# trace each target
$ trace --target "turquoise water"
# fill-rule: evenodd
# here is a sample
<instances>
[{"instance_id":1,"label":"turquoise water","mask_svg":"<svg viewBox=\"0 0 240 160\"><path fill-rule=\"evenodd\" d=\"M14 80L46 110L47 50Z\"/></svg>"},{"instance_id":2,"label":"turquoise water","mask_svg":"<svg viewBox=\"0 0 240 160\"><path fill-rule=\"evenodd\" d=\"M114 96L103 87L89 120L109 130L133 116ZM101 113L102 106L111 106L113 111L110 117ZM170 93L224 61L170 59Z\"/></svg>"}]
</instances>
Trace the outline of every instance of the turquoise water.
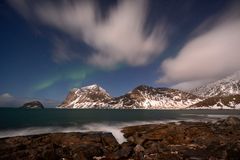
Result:
<instances>
[{"instance_id":1,"label":"turquoise water","mask_svg":"<svg viewBox=\"0 0 240 160\"><path fill-rule=\"evenodd\" d=\"M74 109L70 110L64 109L30 109L8 108L0 108L0 137L4 137L20 135L36 134L40 133L57 132L85 131L93 130L91 131L104 131L119 132L119 128L130 125L134 125L150 123L158 123L163 122L187 120L188 121L198 121L215 120L220 118L224 118L228 116L235 116L240 117L240 110L109 110L87 109Z\"/></svg>"}]
</instances>

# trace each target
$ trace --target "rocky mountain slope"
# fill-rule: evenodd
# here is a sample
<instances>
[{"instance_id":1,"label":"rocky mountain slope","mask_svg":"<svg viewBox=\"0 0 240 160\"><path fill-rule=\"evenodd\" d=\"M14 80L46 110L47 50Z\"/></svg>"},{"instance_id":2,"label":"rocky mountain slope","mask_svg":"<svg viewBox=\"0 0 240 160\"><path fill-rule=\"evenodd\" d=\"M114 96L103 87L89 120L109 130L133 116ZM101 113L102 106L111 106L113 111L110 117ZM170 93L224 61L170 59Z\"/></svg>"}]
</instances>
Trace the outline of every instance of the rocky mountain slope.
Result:
<instances>
[{"instance_id":1,"label":"rocky mountain slope","mask_svg":"<svg viewBox=\"0 0 240 160\"><path fill-rule=\"evenodd\" d=\"M122 96L118 97L112 99L109 104L115 108L129 108L150 109L178 109L185 108L190 105L198 102L202 100L196 96L176 89L162 88L155 88L143 85L137 87L130 92Z\"/></svg>"},{"instance_id":2,"label":"rocky mountain slope","mask_svg":"<svg viewBox=\"0 0 240 160\"><path fill-rule=\"evenodd\" d=\"M112 97L102 88L94 84L94 85L83 87L79 89L77 88L75 88L71 90L66 98L63 103L58 106L60 108L101 108L106 107L107 104Z\"/></svg>"},{"instance_id":3,"label":"rocky mountain slope","mask_svg":"<svg viewBox=\"0 0 240 160\"><path fill-rule=\"evenodd\" d=\"M204 100L190 106L189 109L210 109L208 108L215 109L240 109L240 95L228 95L230 96L225 96L217 97L219 96L210 97Z\"/></svg>"},{"instance_id":4,"label":"rocky mountain slope","mask_svg":"<svg viewBox=\"0 0 240 160\"><path fill-rule=\"evenodd\" d=\"M192 90L189 92L203 98L204 98L204 100L200 102L190 106L189 108L202 109L239 109L240 107L240 71L237 72L227 77L208 84L202 86Z\"/></svg>"},{"instance_id":5,"label":"rocky mountain slope","mask_svg":"<svg viewBox=\"0 0 240 160\"><path fill-rule=\"evenodd\" d=\"M142 85L137 87L128 93L122 96L118 97L111 97L104 89L99 86L95 85L84 87L79 89L75 89L71 90L64 102L58 108L102 108L125 109L178 109L185 108L202 100L196 96L179 90L174 89L162 88L155 88L147 86Z\"/></svg>"},{"instance_id":6,"label":"rocky mountain slope","mask_svg":"<svg viewBox=\"0 0 240 160\"><path fill-rule=\"evenodd\" d=\"M202 86L192 90L189 92L191 93L201 97L205 97L222 96L227 96L231 95L240 94L240 71L237 72L227 77L208 84Z\"/></svg>"}]
</instances>

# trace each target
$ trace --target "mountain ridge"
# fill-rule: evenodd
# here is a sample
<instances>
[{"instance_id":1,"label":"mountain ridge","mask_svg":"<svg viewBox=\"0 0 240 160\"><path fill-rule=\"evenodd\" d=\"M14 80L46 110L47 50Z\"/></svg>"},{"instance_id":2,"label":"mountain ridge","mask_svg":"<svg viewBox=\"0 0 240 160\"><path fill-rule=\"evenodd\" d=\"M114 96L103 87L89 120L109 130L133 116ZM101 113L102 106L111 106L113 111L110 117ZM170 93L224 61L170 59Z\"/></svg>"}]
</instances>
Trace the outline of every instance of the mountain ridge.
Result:
<instances>
[{"instance_id":1,"label":"mountain ridge","mask_svg":"<svg viewBox=\"0 0 240 160\"><path fill-rule=\"evenodd\" d=\"M240 94L240 71L239 71L224 78L201 86L191 90L189 92L198 96L203 97L223 96L227 96L236 94Z\"/></svg>"},{"instance_id":2,"label":"mountain ridge","mask_svg":"<svg viewBox=\"0 0 240 160\"><path fill-rule=\"evenodd\" d=\"M140 85L125 94L118 97L113 97L104 89L96 84L91 85L80 88L75 88L71 90L66 98L63 103L58 106L58 108L78 108L117 109L231 109L240 108L240 70L230 76L202 86L188 92L182 91L177 89L169 88L156 88L146 85Z\"/></svg>"},{"instance_id":3,"label":"mountain ridge","mask_svg":"<svg viewBox=\"0 0 240 160\"><path fill-rule=\"evenodd\" d=\"M180 108L184 108L194 103L201 101L202 100L198 97L189 93L175 89L165 88L155 88L150 86L144 85L140 85L135 88L129 92L121 96L117 97L112 97L101 87L95 84L95 85L86 86L79 89L75 88L70 91L67 97L62 104L59 105L58 108L98 108L121 109L165 109L170 108L174 109Z\"/></svg>"}]
</instances>

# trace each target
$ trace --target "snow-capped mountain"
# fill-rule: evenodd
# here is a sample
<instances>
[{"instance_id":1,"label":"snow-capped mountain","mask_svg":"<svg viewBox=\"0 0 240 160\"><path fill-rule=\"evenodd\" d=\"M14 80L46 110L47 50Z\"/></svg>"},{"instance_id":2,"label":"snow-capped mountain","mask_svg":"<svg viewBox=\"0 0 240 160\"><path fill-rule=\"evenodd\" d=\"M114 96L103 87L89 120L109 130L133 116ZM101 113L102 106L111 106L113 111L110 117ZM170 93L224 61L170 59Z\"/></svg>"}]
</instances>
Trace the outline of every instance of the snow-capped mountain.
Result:
<instances>
[{"instance_id":1,"label":"snow-capped mountain","mask_svg":"<svg viewBox=\"0 0 240 160\"><path fill-rule=\"evenodd\" d=\"M227 77L217 81L207 84L192 90L189 92L191 93L201 97L207 97L222 96L226 96L240 94L240 71L237 72Z\"/></svg>"},{"instance_id":2,"label":"snow-capped mountain","mask_svg":"<svg viewBox=\"0 0 240 160\"><path fill-rule=\"evenodd\" d=\"M115 108L130 108L151 109L178 109L185 108L190 105L194 104L202 100L197 97L197 96L181 91L175 89L163 88L155 88L143 85L137 87L130 92L122 96L114 98L113 99L109 104Z\"/></svg>"},{"instance_id":3,"label":"snow-capped mountain","mask_svg":"<svg viewBox=\"0 0 240 160\"><path fill-rule=\"evenodd\" d=\"M219 96L210 97L204 100L190 106L189 109L240 109L240 95L228 95L230 96L226 96L218 97Z\"/></svg>"},{"instance_id":4,"label":"snow-capped mountain","mask_svg":"<svg viewBox=\"0 0 240 160\"><path fill-rule=\"evenodd\" d=\"M175 89L165 88L154 88L149 86L143 85L137 87L131 91L126 94L119 97L111 97L104 89L97 85L93 85L85 87L72 89L62 104L57 107L62 108L98 108L121 109L186 109L236 109L240 108L240 71L223 79L222 79L197 88L190 91L189 93Z\"/></svg>"},{"instance_id":5,"label":"snow-capped mountain","mask_svg":"<svg viewBox=\"0 0 240 160\"><path fill-rule=\"evenodd\" d=\"M192 105L188 108L195 109L240 109L240 71L237 72L227 77L208 84L202 86L192 90L189 92L203 98L204 98L204 100L198 103Z\"/></svg>"},{"instance_id":6,"label":"snow-capped mountain","mask_svg":"<svg viewBox=\"0 0 240 160\"><path fill-rule=\"evenodd\" d=\"M106 107L107 102L112 98L104 89L95 84L93 85L92 85L80 88L81 89L75 88L71 90L66 98L63 103L58 106L60 108L99 108Z\"/></svg>"},{"instance_id":7,"label":"snow-capped mountain","mask_svg":"<svg viewBox=\"0 0 240 160\"><path fill-rule=\"evenodd\" d=\"M174 89L162 88L155 88L143 85L139 86L128 93L122 96L118 97L111 97L105 90L100 87L96 85L92 85L78 89L73 89L69 94L65 100L58 108L105 108L124 109L128 108L129 109L180 109L185 108L198 102L202 100L196 96L179 90Z\"/></svg>"}]
</instances>

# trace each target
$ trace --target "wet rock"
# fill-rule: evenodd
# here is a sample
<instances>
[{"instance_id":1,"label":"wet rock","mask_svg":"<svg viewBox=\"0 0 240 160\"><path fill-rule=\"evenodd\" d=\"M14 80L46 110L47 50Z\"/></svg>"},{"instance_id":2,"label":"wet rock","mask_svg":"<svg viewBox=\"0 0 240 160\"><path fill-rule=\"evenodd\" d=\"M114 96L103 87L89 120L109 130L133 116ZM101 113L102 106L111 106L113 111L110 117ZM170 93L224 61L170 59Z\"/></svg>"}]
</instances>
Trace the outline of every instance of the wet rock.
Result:
<instances>
[{"instance_id":1,"label":"wet rock","mask_svg":"<svg viewBox=\"0 0 240 160\"><path fill-rule=\"evenodd\" d=\"M116 139L114 138L116 137L113 137L112 133L105 133L101 140L104 147L104 152L109 153L109 152L113 152L119 144L118 143Z\"/></svg>"},{"instance_id":2,"label":"wet rock","mask_svg":"<svg viewBox=\"0 0 240 160\"><path fill-rule=\"evenodd\" d=\"M240 124L240 119L236 118L238 117L231 117L233 116L229 117L225 120L222 122L226 125L235 126L239 126Z\"/></svg>"},{"instance_id":3,"label":"wet rock","mask_svg":"<svg viewBox=\"0 0 240 160\"><path fill-rule=\"evenodd\" d=\"M8 138L4 138L0 139L0 160L5 159L12 160L10 159L18 160L22 159L26 160L45 159L55 160L56 159L67 159L71 160L78 159L85 160L91 159L95 156L102 156L105 150L112 152L114 148L118 148L119 145L111 133L99 132L90 132L86 133L57 133L27 136Z\"/></svg>"},{"instance_id":4,"label":"wet rock","mask_svg":"<svg viewBox=\"0 0 240 160\"><path fill-rule=\"evenodd\" d=\"M145 150L144 153L148 155L151 154L163 152L165 152L163 151L167 149L165 148L164 147L164 146L159 143L161 142L153 141L149 141L145 143L144 146Z\"/></svg>"},{"instance_id":5,"label":"wet rock","mask_svg":"<svg viewBox=\"0 0 240 160\"><path fill-rule=\"evenodd\" d=\"M131 136L127 138L127 141L133 143L135 142L135 140L133 136Z\"/></svg>"},{"instance_id":6,"label":"wet rock","mask_svg":"<svg viewBox=\"0 0 240 160\"><path fill-rule=\"evenodd\" d=\"M236 159L236 157L240 157L239 151L237 145L240 138L240 130L238 127L240 120L235 117L230 117L225 120L220 121L216 123L192 122L183 122L176 124L172 123L166 124L154 124L139 126L135 126L127 127L123 128L123 132L125 137L129 140L133 141L134 144L140 144L136 138L138 134L138 138L145 139L141 145L145 148L144 153L144 157L147 157L147 159L209 159L226 159L231 156ZM132 155L136 157L138 155Z\"/></svg>"},{"instance_id":7,"label":"wet rock","mask_svg":"<svg viewBox=\"0 0 240 160\"><path fill-rule=\"evenodd\" d=\"M145 150L142 146L138 144L138 146L137 144L134 148L135 155L135 159L139 160L143 160L144 158L144 150Z\"/></svg>"},{"instance_id":8,"label":"wet rock","mask_svg":"<svg viewBox=\"0 0 240 160\"><path fill-rule=\"evenodd\" d=\"M239 160L240 158L240 142L238 142L232 145L231 144L227 146L226 154L227 153L226 159L237 160Z\"/></svg>"},{"instance_id":9,"label":"wet rock","mask_svg":"<svg viewBox=\"0 0 240 160\"><path fill-rule=\"evenodd\" d=\"M136 145L134 149L135 153L145 152L143 151L145 150L141 145L137 144L139 145Z\"/></svg>"},{"instance_id":10,"label":"wet rock","mask_svg":"<svg viewBox=\"0 0 240 160\"><path fill-rule=\"evenodd\" d=\"M133 149L132 145L130 143L126 142L122 143L124 144L121 144L120 148L114 152L108 155L107 154L107 159L117 160L120 159L124 159L128 158L131 153Z\"/></svg>"}]
</instances>

